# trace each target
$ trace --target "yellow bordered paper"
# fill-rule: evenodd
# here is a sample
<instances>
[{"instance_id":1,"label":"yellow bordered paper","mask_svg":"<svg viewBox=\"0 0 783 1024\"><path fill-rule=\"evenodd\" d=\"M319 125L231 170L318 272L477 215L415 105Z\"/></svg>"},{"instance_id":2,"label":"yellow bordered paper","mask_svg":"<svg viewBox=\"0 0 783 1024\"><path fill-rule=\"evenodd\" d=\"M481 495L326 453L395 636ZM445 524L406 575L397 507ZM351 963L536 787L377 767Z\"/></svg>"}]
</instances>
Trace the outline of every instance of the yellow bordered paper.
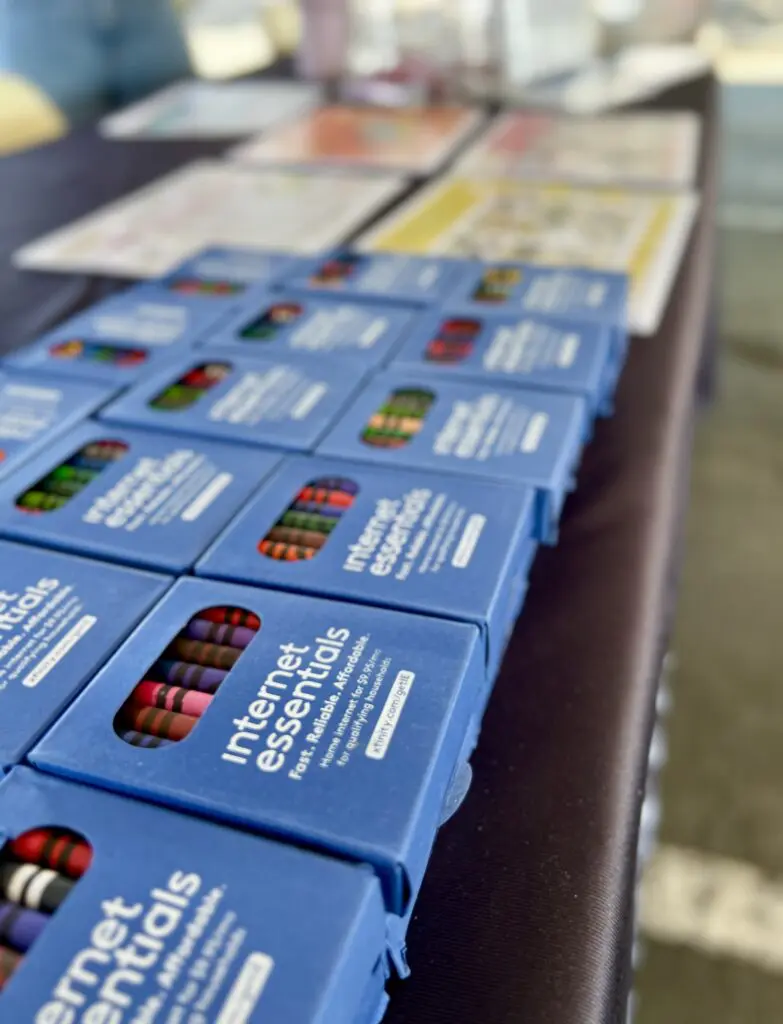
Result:
<instances>
[{"instance_id":1,"label":"yellow bordered paper","mask_svg":"<svg viewBox=\"0 0 783 1024\"><path fill-rule=\"evenodd\" d=\"M361 249L501 260L517 260L551 265L584 267L629 273L631 280L630 327L635 333L650 334L657 330L698 209L698 194L691 192L666 192L577 186L566 184L450 177L434 182L392 213L360 240Z\"/></svg>"}]
</instances>

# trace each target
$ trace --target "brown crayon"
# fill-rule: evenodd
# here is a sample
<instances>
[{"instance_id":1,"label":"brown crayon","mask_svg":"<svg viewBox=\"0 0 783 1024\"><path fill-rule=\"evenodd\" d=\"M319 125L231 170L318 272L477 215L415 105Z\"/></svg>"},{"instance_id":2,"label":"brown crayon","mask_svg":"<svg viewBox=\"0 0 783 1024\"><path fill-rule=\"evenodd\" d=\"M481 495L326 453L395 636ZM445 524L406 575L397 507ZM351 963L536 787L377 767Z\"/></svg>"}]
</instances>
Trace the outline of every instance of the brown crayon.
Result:
<instances>
[{"instance_id":1,"label":"brown crayon","mask_svg":"<svg viewBox=\"0 0 783 1024\"><path fill-rule=\"evenodd\" d=\"M231 669L243 652L239 649L182 637L178 637L174 643L174 650L181 660L198 665L222 669Z\"/></svg>"},{"instance_id":2,"label":"brown crayon","mask_svg":"<svg viewBox=\"0 0 783 1024\"><path fill-rule=\"evenodd\" d=\"M199 719L195 717L152 707L140 707L132 704L129 709L128 720L133 729L152 736L176 741L180 741L186 738L198 723Z\"/></svg>"}]
</instances>

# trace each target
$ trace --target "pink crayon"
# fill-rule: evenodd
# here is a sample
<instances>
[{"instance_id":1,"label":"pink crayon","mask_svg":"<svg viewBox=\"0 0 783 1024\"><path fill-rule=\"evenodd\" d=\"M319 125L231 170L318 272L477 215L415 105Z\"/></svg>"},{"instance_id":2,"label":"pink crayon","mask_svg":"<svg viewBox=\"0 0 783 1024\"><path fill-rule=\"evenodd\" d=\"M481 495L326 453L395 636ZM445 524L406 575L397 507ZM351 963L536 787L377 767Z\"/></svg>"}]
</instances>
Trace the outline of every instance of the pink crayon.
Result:
<instances>
[{"instance_id":1,"label":"pink crayon","mask_svg":"<svg viewBox=\"0 0 783 1024\"><path fill-rule=\"evenodd\" d=\"M151 681L144 681L135 688L133 696L135 701L139 704L148 707L159 708L196 717L203 715L213 698L208 694L185 688Z\"/></svg>"}]
</instances>

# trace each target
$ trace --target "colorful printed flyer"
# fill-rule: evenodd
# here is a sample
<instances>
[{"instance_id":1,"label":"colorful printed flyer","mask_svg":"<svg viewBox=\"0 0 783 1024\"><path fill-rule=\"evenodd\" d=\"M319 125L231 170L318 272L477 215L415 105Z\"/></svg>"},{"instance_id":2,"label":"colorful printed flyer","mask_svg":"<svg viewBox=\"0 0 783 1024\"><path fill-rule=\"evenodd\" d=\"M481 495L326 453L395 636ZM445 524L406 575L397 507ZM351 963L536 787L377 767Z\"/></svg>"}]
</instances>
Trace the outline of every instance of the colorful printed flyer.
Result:
<instances>
[{"instance_id":1,"label":"colorful printed flyer","mask_svg":"<svg viewBox=\"0 0 783 1024\"><path fill-rule=\"evenodd\" d=\"M248 135L262 131L289 118L297 116L316 105L320 99L320 88L309 83L279 80L212 82L194 79L176 83L141 101L103 119L99 126L101 133L111 138L131 139L136 138L216 138Z\"/></svg>"},{"instance_id":2,"label":"colorful printed flyer","mask_svg":"<svg viewBox=\"0 0 783 1024\"><path fill-rule=\"evenodd\" d=\"M527 182L508 179L484 180L454 177L435 182L412 198L361 239L363 249L478 258L495 261L509 260L564 267L583 267L625 273L631 277L630 328L638 334L652 334L657 330L698 209L698 194L691 192L672 193Z\"/></svg>"},{"instance_id":3,"label":"colorful printed flyer","mask_svg":"<svg viewBox=\"0 0 783 1024\"><path fill-rule=\"evenodd\" d=\"M459 161L458 172L472 177L515 178L549 181L565 181L604 185L618 184L670 188L692 186L696 175L701 135L701 120L690 111L672 111L583 118L511 111L493 123L490 129Z\"/></svg>"},{"instance_id":4,"label":"colorful printed flyer","mask_svg":"<svg viewBox=\"0 0 783 1024\"><path fill-rule=\"evenodd\" d=\"M230 155L239 161L267 165L321 165L389 169L424 174L436 171L480 123L483 117L479 110L457 106L449 106L400 110L341 106L328 106L310 113L294 122L283 125L270 134L237 147Z\"/></svg>"},{"instance_id":5,"label":"colorful printed flyer","mask_svg":"<svg viewBox=\"0 0 783 1024\"><path fill-rule=\"evenodd\" d=\"M22 268L55 271L97 273L112 276L142 278L161 276L207 245L277 249L309 254L337 245L400 192L404 179L390 175L365 176L343 172L300 174L252 169L205 159L192 163L138 191L28 245L14 255L15 262Z\"/></svg>"}]
</instances>

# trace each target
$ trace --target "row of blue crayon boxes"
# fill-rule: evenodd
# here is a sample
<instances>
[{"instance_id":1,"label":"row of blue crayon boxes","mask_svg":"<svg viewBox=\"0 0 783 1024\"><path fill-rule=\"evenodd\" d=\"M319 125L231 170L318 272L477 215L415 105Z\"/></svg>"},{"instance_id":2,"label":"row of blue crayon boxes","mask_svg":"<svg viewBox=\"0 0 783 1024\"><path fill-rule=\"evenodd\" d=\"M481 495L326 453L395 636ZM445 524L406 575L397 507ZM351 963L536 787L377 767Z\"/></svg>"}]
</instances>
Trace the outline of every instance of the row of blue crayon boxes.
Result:
<instances>
[{"instance_id":1,"label":"row of blue crayon boxes","mask_svg":"<svg viewBox=\"0 0 783 1024\"><path fill-rule=\"evenodd\" d=\"M0 1009L9 1020L39 1024L278 1021L287 1024L377 1024L385 1010L387 977L406 974L405 933L438 827L456 809L470 782L468 762L510 630L522 607L536 546L551 541L596 414L608 413L625 354L624 280L596 273L338 253L304 264L280 255L216 250L190 261L162 282L140 286L82 315L8 360L0 385L0 765Z\"/></svg>"}]
</instances>

